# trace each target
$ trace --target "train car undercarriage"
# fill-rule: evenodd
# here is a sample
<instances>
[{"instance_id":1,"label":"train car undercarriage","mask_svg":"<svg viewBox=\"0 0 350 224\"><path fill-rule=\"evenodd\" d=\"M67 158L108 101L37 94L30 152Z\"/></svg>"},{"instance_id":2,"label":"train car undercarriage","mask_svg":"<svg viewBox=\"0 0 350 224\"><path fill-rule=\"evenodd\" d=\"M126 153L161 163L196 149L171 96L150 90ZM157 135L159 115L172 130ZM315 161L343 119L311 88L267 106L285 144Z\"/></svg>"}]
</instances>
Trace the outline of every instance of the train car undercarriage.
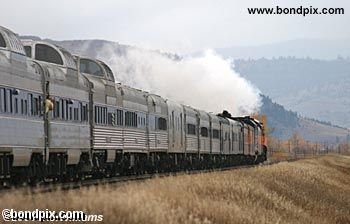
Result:
<instances>
[{"instance_id":1,"label":"train car undercarriage","mask_svg":"<svg viewBox=\"0 0 350 224\"><path fill-rule=\"evenodd\" d=\"M234 166L259 164L265 161L267 155L258 155L254 156L241 154L233 155L186 153L169 153L163 152L137 153L117 151L114 162L106 162L106 151L99 151L93 154L91 161L88 153L83 153L78 164L72 165L67 165L68 156L64 153L54 153L50 154L47 165L44 161L43 155L37 153L32 155L29 166L25 167L12 167L13 157L9 154L2 154L0 157L0 181L1 185L22 185L24 184L35 185L40 182L67 182L76 181L88 178L105 178L119 176L148 174L155 173L174 172L194 170L199 170L230 167Z\"/></svg>"}]
</instances>

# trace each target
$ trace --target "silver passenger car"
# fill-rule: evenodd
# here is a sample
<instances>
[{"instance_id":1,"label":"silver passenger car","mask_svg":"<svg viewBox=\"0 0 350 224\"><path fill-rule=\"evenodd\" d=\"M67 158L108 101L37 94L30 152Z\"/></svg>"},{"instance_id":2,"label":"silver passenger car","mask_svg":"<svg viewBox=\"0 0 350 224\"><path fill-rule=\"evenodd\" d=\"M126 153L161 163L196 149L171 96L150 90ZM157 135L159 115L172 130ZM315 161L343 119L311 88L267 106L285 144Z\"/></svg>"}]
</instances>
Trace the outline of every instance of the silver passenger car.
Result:
<instances>
[{"instance_id":1,"label":"silver passenger car","mask_svg":"<svg viewBox=\"0 0 350 224\"><path fill-rule=\"evenodd\" d=\"M186 126L184 117L185 117L184 109L182 105L178 103L168 100L167 99L168 113L168 120L171 121L168 126L169 138L169 148L168 152L171 153L184 153L186 148L185 141L185 128Z\"/></svg>"},{"instance_id":2,"label":"silver passenger car","mask_svg":"<svg viewBox=\"0 0 350 224\"><path fill-rule=\"evenodd\" d=\"M90 103L89 108L93 108L90 111L89 117L91 117L90 122L91 141L92 151L91 156L95 167L99 169L104 169L107 162L108 163L114 163L118 152L123 150L123 132L124 116L122 94L120 90L116 88L114 76L110 68L104 63L98 60L79 56L75 56L76 63L78 64L79 72L89 80L91 89L90 92Z\"/></svg>"},{"instance_id":3,"label":"silver passenger car","mask_svg":"<svg viewBox=\"0 0 350 224\"><path fill-rule=\"evenodd\" d=\"M0 179L9 178L11 172L22 172L24 167L31 166L37 161L43 163L45 156L44 120L42 116L43 90L41 82L43 71L39 65L26 57L22 43L14 33L6 28L0 27Z\"/></svg>"},{"instance_id":4,"label":"silver passenger car","mask_svg":"<svg viewBox=\"0 0 350 224\"><path fill-rule=\"evenodd\" d=\"M80 167L85 166L89 166L90 142L90 129L88 121L89 87L89 83L87 79L78 72L77 66L72 55L64 49L49 43L41 41L22 40L27 56L31 58L43 68L45 74L42 80L44 87L45 99L49 99L53 102L53 107L52 111L45 111L43 116L46 123L48 140L47 144L49 152L48 173L54 175L70 172L75 175L76 171L76 167L80 162Z\"/></svg>"},{"instance_id":5,"label":"silver passenger car","mask_svg":"<svg viewBox=\"0 0 350 224\"><path fill-rule=\"evenodd\" d=\"M198 153L199 151L199 121L198 112L194 109L188 106L183 106L184 108L185 117L186 131L186 140L185 138L186 146L186 153Z\"/></svg>"},{"instance_id":6,"label":"silver passenger car","mask_svg":"<svg viewBox=\"0 0 350 224\"><path fill-rule=\"evenodd\" d=\"M221 147L221 151L223 155L229 155L230 153L230 127L229 122L226 118L220 117L219 116L220 124L220 137Z\"/></svg>"},{"instance_id":7,"label":"silver passenger car","mask_svg":"<svg viewBox=\"0 0 350 224\"><path fill-rule=\"evenodd\" d=\"M198 115L199 119L199 146L200 150L199 150L201 154L209 154L211 150L211 146L210 127L210 117L208 113L204 111L200 110L197 110Z\"/></svg>"},{"instance_id":8,"label":"silver passenger car","mask_svg":"<svg viewBox=\"0 0 350 224\"><path fill-rule=\"evenodd\" d=\"M211 140L211 154L212 154L216 155L221 154L221 150L220 129L220 121L219 117L213 114L209 114L210 118L211 130L210 128Z\"/></svg>"},{"instance_id":9,"label":"silver passenger car","mask_svg":"<svg viewBox=\"0 0 350 224\"><path fill-rule=\"evenodd\" d=\"M148 134L148 142L149 152L167 152L169 143L168 136L168 131L169 125L175 126L174 125L175 120L171 120L169 124L168 119L168 106L166 100L159 96L154 94L147 94L148 110L147 128Z\"/></svg>"},{"instance_id":10,"label":"silver passenger car","mask_svg":"<svg viewBox=\"0 0 350 224\"><path fill-rule=\"evenodd\" d=\"M123 99L124 117L124 121L123 141L124 139L123 152L126 153L148 153L148 143L147 122L148 106L147 97L147 93L143 91L126 86L121 85L117 87L121 91Z\"/></svg>"}]
</instances>

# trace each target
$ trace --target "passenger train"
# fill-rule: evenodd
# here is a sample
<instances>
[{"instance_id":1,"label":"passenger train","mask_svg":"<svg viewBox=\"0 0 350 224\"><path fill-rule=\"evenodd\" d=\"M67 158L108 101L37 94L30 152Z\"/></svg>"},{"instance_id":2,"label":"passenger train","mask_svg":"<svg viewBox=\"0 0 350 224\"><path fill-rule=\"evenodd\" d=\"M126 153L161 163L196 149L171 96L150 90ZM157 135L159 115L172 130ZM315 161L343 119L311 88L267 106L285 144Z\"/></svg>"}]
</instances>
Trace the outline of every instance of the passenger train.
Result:
<instances>
[{"instance_id":1,"label":"passenger train","mask_svg":"<svg viewBox=\"0 0 350 224\"><path fill-rule=\"evenodd\" d=\"M21 40L14 32L0 26L0 183L36 183L40 181L70 181L90 177L107 177L111 176L198 169L205 169L263 162L267 155L263 124L250 117L233 117L227 112L217 115L193 108L138 89L133 88L116 82L112 70L102 61L72 54L63 48L44 41Z\"/></svg>"}]
</instances>

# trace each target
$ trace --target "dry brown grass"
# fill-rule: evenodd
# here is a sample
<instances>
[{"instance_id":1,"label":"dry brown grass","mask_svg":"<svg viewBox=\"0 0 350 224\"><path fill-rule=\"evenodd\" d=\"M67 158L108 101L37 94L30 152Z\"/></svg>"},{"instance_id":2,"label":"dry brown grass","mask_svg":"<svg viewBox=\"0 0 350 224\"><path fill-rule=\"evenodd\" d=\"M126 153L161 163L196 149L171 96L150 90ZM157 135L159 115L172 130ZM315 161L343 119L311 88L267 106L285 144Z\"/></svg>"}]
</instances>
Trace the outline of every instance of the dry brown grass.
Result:
<instances>
[{"instance_id":1,"label":"dry brown grass","mask_svg":"<svg viewBox=\"0 0 350 224\"><path fill-rule=\"evenodd\" d=\"M331 223L350 223L350 157L332 155L313 159L307 159L294 162L283 162L275 165L221 172L153 179L139 183L131 183L116 187L112 185L62 192L55 192L36 195L20 192L0 196L0 208L10 208L30 210L37 208L57 210L84 210L91 214L103 214L105 223L228 223Z\"/></svg>"}]
</instances>

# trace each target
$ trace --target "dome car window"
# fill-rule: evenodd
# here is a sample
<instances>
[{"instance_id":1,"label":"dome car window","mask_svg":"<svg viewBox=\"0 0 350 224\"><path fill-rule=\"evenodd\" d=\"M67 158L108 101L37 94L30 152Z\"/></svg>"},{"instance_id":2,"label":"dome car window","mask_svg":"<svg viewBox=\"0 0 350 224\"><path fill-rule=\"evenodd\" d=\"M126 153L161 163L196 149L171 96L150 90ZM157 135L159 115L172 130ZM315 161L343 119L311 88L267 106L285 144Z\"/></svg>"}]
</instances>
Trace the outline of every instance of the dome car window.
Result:
<instances>
[{"instance_id":1,"label":"dome car window","mask_svg":"<svg viewBox=\"0 0 350 224\"><path fill-rule=\"evenodd\" d=\"M95 62L91 60L83 59L81 59L80 62L80 72L89 74L97 76L104 76L104 73L101 67Z\"/></svg>"},{"instance_id":2,"label":"dome car window","mask_svg":"<svg viewBox=\"0 0 350 224\"><path fill-rule=\"evenodd\" d=\"M24 46L25 52L27 57L31 57L32 51L32 50L31 46Z\"/></svg>"},{"instance_id":3,"label":"dome car window","mask_svg":"<svg viewBox=\"0 0 350 224\"><path fill-rule=\"evenodd\" d=\"M114 76L112 71L106 64L102 63L101 63L107 73L107 75L110 80L114 81Z\"/></svg>"},{"instance_id":4,"label":"dome car window","mask_svg":"<svg viewBox=\"0 0 350 224\"><path fill-rule=\"evenodd\" d=\"M35 58L36 60L43 61L60 65L63 65L63 61L59 53L53 48L47 45L41 44L37 44L35 48Z\"/></svg>"},{"instance_id":5,"label":"dome car window","mask_svg":"<svg viewBox=\"0 0 350 224\"><path fill-rule=\"evenodd\" d=\"M0 36L0 47L1 47L5 48L6 46L5 40L4 39L1 33Z\"/></svg>"}]
</instances>

